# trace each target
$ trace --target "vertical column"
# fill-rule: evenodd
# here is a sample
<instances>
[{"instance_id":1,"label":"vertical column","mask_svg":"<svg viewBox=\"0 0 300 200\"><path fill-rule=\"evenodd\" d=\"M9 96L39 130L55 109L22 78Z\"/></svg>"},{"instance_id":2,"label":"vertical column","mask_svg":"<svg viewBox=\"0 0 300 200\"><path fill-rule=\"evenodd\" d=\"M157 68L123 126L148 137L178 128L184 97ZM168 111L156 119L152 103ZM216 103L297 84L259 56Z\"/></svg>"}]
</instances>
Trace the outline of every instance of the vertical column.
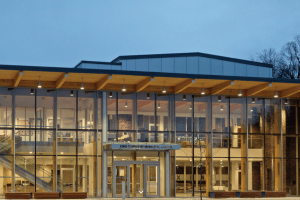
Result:
<instances>
[{"instance_id":1,"label":"vertical column","mask_svg":"<svg viewBox=\"0 0 300 200\"><path fill-rule=\"evenodd\" d=\"M137 107L137 93L134 93L133 96L133 117L132 115L133 123L133 130L135 130L134 135L133 142L137 142L138 126L138 122Z\"/></svg>"},{"instance_id":2,"label":"vertical column","mask_svg":"<svg viewBox=\"0 0 300 200\"><path fill-rule=\"evenodd\" d=\"M107 92L103 92L102 95L102 195L103 197L107 197L107 152L105 151L103 151L103 143L106 142L107 142L107 131L108 127L107 114Z\"/></svg>"},{"instance_id":3,"label":"vertical column","mask_svg":"<svg viewBox=\"0 0 300 200\"><path fill-rule=\"evenodd\" d=\"M166 197L170 197L171 186L170 185L170 172L171 174L170 164L171 160L170 159L170 150L166 151L165 152L165 195Z\"/></svg>"},{"instance_id":4,"label":"vertical column","mask_svg":"<svg viewBox=\"0 0 300 200\"><path fill-rule=\"evenodd\" d=\"M171 94L169 100L169 127L168 127L170 135L170 142L172 143L176 143L176 135L175 116L175 95ZM170 187L171 191L170 192L170 196L176 197L176 178L175 180L176 174L176 152L175 150L171 150L170 153L171 158L170 159L171 163L170 164Z\"/></svg>"},{"instance_id":5,"label":"vertical column","mask_svg":"<svg viewBox=\"0 0 300 200\"><path fill-rule=\"evenodd\" d=\"M132 192L131 196L134 197L136 196L136 182L137 182L135 177L140 175L136 174L136 164L133 164L132 167L132 171L130 175L128 173L128 178L131 175ZM136 161L136 151L131 151L131 153L132 161ZM130 169L130 164L129 167ZM129 193L128 195L130 196Z\"/></svg>"},{"instance_id":6,"label":"vertical column","mask_svg":"<svg viewBox=\"0 0 300 200\"><path fill-rule=\"evenodd\" d=\"M273 156L274 164L274 173L275 187L275 191L281 191L282 187L282 180L281 169L282 159L278 159L283 157L281 153L282 151L281 139L282 135L274 135L274 157ZM280 133L282 133L281 126L281 105L279 109L276 109L276 105L277 106L274 102L274 132L277 133L278 133L280 129ZM278 117L280 117L280 121L278 124ZM276 112L279 110L280 113Z\"/></svg>"},{"instance_id":7,"label":"vertical column","mask_svg":"<svg viewBox=\"0 0 300 200\"><path fill-rule=\"evenodd\" d=\"M13 128L11 140L11 179L12 177L11 184L11 191L14 192L15 192L15 116L16 118L15 113L15 95L13 91L12 100L12 124Z\"/></svg>"},{"instance_id":8,"label":"vertical column","mask_svg":"<svg viewBox=\"0 0 300 200\"><path fill-rule=\"evenodd\" d=\"M55 156L52 156L53 162L53 178L52 176L53 182L53 192L56 192L57 190L57 156L57 91L55 91L55 94L53 100L53 126L54 130L52 134L53 134L52 139L53 137L53 155ZM59 184L63 184L62 182Z\"/></svg>"},{"instance_id":9,"label":"vertical column","mask_svg":"<svg viewBox=\"0 0 300 200\"><path fill-rule=\"evenodd\" d=\"M92 128L96 129L96 132L93 133L93 151L92 164L93 170L89 170L91 171L89 177L91 180L91 176L93 181L91 187L92 185L93 190L93 194L96 198L98 195L98 129L99 125L98 114L98 91L96 91L96 97L94 97L94 112L93 110L94 116L94 127Z\"/></svg>"},{"instance_id":10,"label":"vertical column","mask_svg":"<svg viewBox=\"0 0 300 200\"><path fill-rule=\"evenodd\" d=\"M248 186L247 175L248 168L247 163L247 159L248 155L247 154L248 146L247 137L248 139L247 117L247 98L243 98L243 100L241 106L242 113L241 118L241 123L242 121L241 128L241 132L243 133L247 133L245 136L245 134L241 135L241 191L247 191L248 189L247 184ZM246 124L242 123L245 122L246 117Z\"/></svg>"},{"instance_id":11,"label":"vertical column","mask_svg":"<svg viewBox=\"0 0 300 200\"><path fill-rule=\"evenodd\" d=\"M209 98L207 107L207 111L206 116L207 116L206 125L206 132L210 132L211 130L211 134L206 134L206 195L209 196L209 192L211 192L213 187L212 186L213 183L212 178L213 180L212 173L213 166L212 153L212 138L213 134L212 129L212 98L210 95ZM201 151L200 154L201 156Z\"/></svg>"}]
</instances>

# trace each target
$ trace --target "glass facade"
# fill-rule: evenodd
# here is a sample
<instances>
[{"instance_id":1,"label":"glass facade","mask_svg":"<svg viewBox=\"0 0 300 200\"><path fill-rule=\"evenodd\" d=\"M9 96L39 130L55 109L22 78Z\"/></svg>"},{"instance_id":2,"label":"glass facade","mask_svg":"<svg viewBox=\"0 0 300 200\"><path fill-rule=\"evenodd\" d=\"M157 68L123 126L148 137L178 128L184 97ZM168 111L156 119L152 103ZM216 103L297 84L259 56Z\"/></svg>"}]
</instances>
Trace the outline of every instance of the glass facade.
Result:
<instances>
[{"instance_id":1,"label":"glass facade","mask_svg":"<svg viewBox=\"0 0 300 200\"><path fill-rule=\"evenodd\" d=\"M216 96L172 94L105 92L91 91L34 89L32 94L30 89L16 88L12 90L0 87L0 196L10 191L25 192L48 192L52 191L69 192L73 191L87 192L89 197L116 197L120 195L122 181L127 181L126 190L128 197L166 196L188 197L206 195L213 191L285 191L289 195L298 195L300 189L298 176L300 168L298 167L299 113L300 102L290 99L225 96ZM176 144L181 145L179 150L118 150L106 149L107 145L116 143L129 144L129 143Z\"/></svg>"}]
</instances>

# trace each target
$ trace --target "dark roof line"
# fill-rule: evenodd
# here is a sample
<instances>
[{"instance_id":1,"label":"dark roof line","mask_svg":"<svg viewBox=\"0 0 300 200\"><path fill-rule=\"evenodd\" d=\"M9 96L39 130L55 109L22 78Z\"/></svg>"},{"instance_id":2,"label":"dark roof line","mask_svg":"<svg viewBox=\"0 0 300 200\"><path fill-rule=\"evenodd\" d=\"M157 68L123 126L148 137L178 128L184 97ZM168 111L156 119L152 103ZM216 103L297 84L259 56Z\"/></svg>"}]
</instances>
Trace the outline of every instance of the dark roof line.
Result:
<instances>
[{"instance_id":1,"label":"dark roof line","mask_svg":"<svg viewBox=\"0 0 300 200\"><path fill-rule=\"evenodd\" d=\"M123 75L146 76L163 77L178 78L184 78L207 79L211 79L232 80L251 81L268 82L291 83L295 83L300 84L300 80L290 79L263 78L259 77L254 77L232 76L211 75L191 74L175 73L153 72L130 71L120 70L111 70L97 69L75 68L48 67L34 66L11 65L0 65L0 70L8 70L31 71L51 72L78 73L82 73L105 74L114 74Z\"/></svg>"},{"instance_id":2,"label":"dark roof line","mask_svg":"<svg viewBox=\"0 0 300 200\"><path fill-rule=\"evenodd\" d=\"M252 61L245 60L234 58L227 57L214 55L210 54L203 53L197 52L192 52L190 53L176 53L160 54L156 54L136 55L130 55L120 56L111 61L113 63L115 63L121 60L138 59L157 58L161 58L180 57L190 57L195 56L204 57L208 58L221 60L226 61L239 63L244 64L261 66L271 68L273 68L274 67L270 64L263 63Z\"/></svg>"},{"instance_id":3,"label":"dark roof line","mask_svg":"<svg viewBox=\"0 0 300 200\"><path fill-rule=\"evenodd\" d=\"M83 60L79 62L74 68L78 68L79 65L83 63L97 64L101 64L114 65L123 65L121 63L117 63L107 62L91 61L87 61Z\"/></svg>"}]
</instances>

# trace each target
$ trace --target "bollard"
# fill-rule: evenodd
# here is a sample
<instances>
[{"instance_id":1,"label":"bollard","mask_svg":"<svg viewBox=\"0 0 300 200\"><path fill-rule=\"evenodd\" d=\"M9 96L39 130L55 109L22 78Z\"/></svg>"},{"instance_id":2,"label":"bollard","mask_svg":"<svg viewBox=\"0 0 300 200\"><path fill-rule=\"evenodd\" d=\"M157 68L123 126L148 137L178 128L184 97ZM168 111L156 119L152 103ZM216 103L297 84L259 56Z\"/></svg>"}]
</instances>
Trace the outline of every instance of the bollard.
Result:
<instances>
[{"instance_id":1,"label":"bollard","mask_svg":"<svg viewBox=\"0 0 300 200\"><path fill-rule=\"evenodd\" d=\"M122 181L122 200L125 200L125 181Z\"/></svg>"}]
</instances>

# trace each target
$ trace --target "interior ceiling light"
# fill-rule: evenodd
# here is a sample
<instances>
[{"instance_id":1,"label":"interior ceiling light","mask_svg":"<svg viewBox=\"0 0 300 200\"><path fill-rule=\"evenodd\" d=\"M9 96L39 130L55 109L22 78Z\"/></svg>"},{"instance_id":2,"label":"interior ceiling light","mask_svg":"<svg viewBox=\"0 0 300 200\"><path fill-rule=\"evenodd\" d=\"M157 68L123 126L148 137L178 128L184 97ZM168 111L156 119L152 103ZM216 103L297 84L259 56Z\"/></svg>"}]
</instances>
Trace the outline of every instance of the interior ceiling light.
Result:
<instances>
[{"instance_id":1,"label":"interior ceiling light","mask_svg":"<svg viewBox=\"0 0 300 200\"><path fill-rule=\"evenodd\" d=\"M190 111L192 109L192 105L190 105Z\"/></svg>"},{"instance_id":2,"label":"interior ceiling light","mask_svg":"<svg viewBox=\"0 0 300 200\"><path fill-rule=\"evenodd\" d=\"M278 98L278 92L276 90L274 96L276 98Z\"/></svg>"},{"instance_id":3,"label":"interior ceiling light","mask_svg":"<svg viewBox=\"0 0 300 200\"><path fill-rule=\"evenodd\" d=\"M252 103L255 103L255 99L256 98L252 97Z\"/></svg>"},{"instance_id":4,"label":"interior ceiling light","mask_svg":"<svg viewBox=\"0 0 300 200\"><path fill-rule=\"evenodd\" d=\"M39 76L38 88L42 88L41 81L40 80L41 76Z\"/></svg>"},{"instance_id":5,"label":"interior ceiling light","mask_svg":"<svg viewBox=\"0 0 300 200\"><path fill-rule=\"evenodd\" d=\"M221 104L221 109L219 110L223 111L223 106Z\"/></svg>"},{"instance_id":6,"label":"interior ceiling light","mask_svg":"<svg viewBox=\"0 0 300 200\"><path fill-rule=\"evenodd\" d=\"M165 81L164 80L164 84L162 93L166 93Z\"/></svg>"},{"instance_id":7,"label":"interior ceiling light","mask_svg":"<svg viewBox=\"0 0 300 200\"><path fill-rule=\"evenodd\" d=\"M70 96L73 97L74 95L74 93L72 89L70 92Z\"/></svg>"},{"instance_id":8,"label":"interior ceiling light","mask_svg":"<svg viewBox=\"0 0 300 200\"><path fill-rule=\"evenodd\" d=\"M221 96L218 96L218 102L221 102Z\"/></svg>"},{"instance_id":9,"label":"interior ceiling light","mask_svg":"<svg viewBox=\"0 0 300 200\"><path fill-rule=\"evenodd\" d=\"M161 107L159 102L158 105L158 109L162 108Z\"/></svg>"},{"instance_id":10,"label":"interior ceiling light","mask_svg":"<svg viewBox=\"0 0 300 200\"><path fill-rule=\"evenodd\" d=\"M253 107L251 107L250 111L253 112Z\"/></svg>"},{"instance_id":11,"label":"interior ceiling light","mask_svg":"<svg viewBox=\"0 0 300 200\"><path fill-rule=\"evenodd\" d=\"M186 95L183 95L183 100L186 100Z\"/></svg>"},{"instance_id":12,"label":"interior ceiling light","mask_svg":"<svg viewBox=\"0 0 300 200\"><path fill-rule=\"evenodd\" d=\"M202 84L202 90L201 94L204 95L205 94L205 90L203 86L203 82Z\"/></svg>"},{"instance_id":13,"label":"interior ceiling light","mask_svg":"<svg viewBox=\"0 0 300 200\"><path fill-rule=\"evenodd\" d=\"M238 96L242 96L242 92L240 88L239 91ZM239 85L239 87L240 87L240 86Z\"/></svg>"},{"instance_id":14,"label":"interior ceiling light","mask_svg":"<svg viewBox=\"0 0 300 200\"><path fill-rule=\"evenodd\" d=\"M122 90L124 93L126 90L125 79L124 82Z\"/></svg>"},{"instance_id":15,"label":"interior ceiling light","mask_svg":"<svg viewBox=\"0 0 300 200\"><path fill-rule=\"evenodd\" d=\"M288 104L288 100L286 98L284 104L287 105Z\"/></svg>"},{"instance_id":16,"label":"interior ceiling light","mask_svg":"<svg viewBox=\"0 0 300 200\"><path fill-rule=\"evenodd\" d=\"M29 94L33 95L34 94L34 90L32 89L31 88L31 93Z\"/></svg>"},{"instance_id":17,"label":"interior ceiling light","mask_svg":"<svg viewBox=\"0 0 300 200\"><path fill-rule=\"evenodd\" d=\"M147 99L150 99L150 93L147 93Z\"/></svg>"},{"instance_id":18,"label":"interior ceiling light","mask_svg":"<svg viewBox=\"0 0 300 200\"><path fill-rule=\"evenodd\" d=\"M82 79L81 88L79 89L84 90L84 88L83 77Z\"/></svg>"},{"instance_id":19,"label":"interior ceiling light","mask_svg":"<svg viewBox=\"0 0 300 200\"><path fill-rule=\"evenodd\" d=\"M125 103L125 107L127 108L128 107L127 100Z\"/></svg>"},{"instance_id":20,"label":"interior ceiling light","mask_svg":"<svg viewBox=\"0 0 300 200\"><path fill-rule=\"evenodd\" d=\"M110 98L112 98L112 92L110 92L109 95Z\"/></svg>"}]
</instances>

